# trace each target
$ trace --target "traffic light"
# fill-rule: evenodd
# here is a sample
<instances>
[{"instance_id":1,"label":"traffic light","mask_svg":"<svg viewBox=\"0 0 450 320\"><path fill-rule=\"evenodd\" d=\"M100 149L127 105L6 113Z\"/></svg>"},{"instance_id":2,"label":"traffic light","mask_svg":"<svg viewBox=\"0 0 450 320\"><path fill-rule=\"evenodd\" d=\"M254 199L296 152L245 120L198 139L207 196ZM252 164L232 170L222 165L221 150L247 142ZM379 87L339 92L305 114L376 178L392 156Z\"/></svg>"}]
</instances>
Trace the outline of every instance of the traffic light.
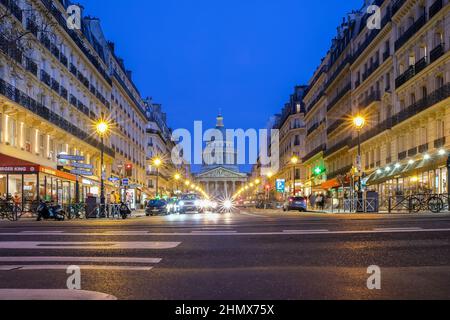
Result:
<instances>
[{"instance_id":1,"label":"traffic light","mask_svg":"<svg viewBox=\"0 0 450 320\"><path fill-rule=\"evenodd\" d=\"M265 187L267 191L270 191L271 187L268 183Z\"/></svg>"},{"instance_id":2,"label":"traffic light","mask_svg":"<svg viewBox=\"0 0 450 320\"><path fill-rule=\"evenodd\" d=\"M131 164L127 164L125 167L125 171L126 177L132 177L133 173L133 165Z\"/></svg>"}]
</instances>

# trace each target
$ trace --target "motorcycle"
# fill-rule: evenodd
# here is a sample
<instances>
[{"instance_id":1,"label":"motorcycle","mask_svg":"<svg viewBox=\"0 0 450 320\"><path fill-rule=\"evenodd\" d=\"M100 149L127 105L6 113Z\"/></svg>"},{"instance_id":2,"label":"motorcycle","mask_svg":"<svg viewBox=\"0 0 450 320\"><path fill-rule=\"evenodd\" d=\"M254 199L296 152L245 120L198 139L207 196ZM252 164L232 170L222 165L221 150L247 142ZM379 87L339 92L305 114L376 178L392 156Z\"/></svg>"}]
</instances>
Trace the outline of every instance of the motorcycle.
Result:
<instances>
[{"instance_id":1,"label":"motorcycle","mask_svg":"<svg viewBox=\"0 0 450 320\"><path fill-rule=\"evenodd\" d=\"M127 205L128 204L126 204L122 202L120 205L120 214L123 220L127 219L128 215L131 215L131 211Z\"/></svg>"},{"instance_id":2,"label":"motorcycle","mask_svg":"<svg viewBox=\"0 0 450 320\"><path fill-rule=\"evenodd\" d=\"M37 209L37 221L41 221L42 219L47 220L64 221L65 217L65 213L60 205L52 205L51 206L49 202L40 202L40 203Z\"/></svg>"}]
</instances>

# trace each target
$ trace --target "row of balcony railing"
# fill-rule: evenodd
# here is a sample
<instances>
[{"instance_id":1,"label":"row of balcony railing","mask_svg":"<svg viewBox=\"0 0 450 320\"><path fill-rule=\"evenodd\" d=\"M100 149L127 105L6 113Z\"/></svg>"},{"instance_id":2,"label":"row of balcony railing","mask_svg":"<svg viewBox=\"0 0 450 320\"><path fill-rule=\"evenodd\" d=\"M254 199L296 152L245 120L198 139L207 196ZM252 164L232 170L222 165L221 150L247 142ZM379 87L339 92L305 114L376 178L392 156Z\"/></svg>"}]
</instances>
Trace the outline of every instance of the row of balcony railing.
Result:
<instances>
[{"instance_id":1,"label":"row of balcony railing","mask_svg":"<svg viewBox=\"0 0 450 320\"><path fill-rule=\"evenodd\" d=\"M430 52L430 57L424 57L418 61L413 65L412 65L402 74L396 79L396 88L399 88L409 81L426 68L429 64L433 63L437 60L444 55L445 51L444 46L446 46L442 43Z\"/></svg>"},{"instance_id":2,"label":"row of balcony railing","mask_svg":"<svg viewBox=\"0 0 450 320\"><path fill-rule=\"evenodd\" d=\"M347 93L351 91L351 83L348 83L348 84L344 86L342 90L338 93L334 99L329 103L327 107L327 111L329 111L334 108L337 104Z\"/></svg>"},{"instance_id":3,"label":"row of balcony railing","mask_svg":"<svg viewBox=\"0 0 450 320\"><path fill-rule=\"evenodd\" d=\"M0 79L0 94L20 105L33 113L72 135L100 150L101 143L93 137L93 135L85 132L81 129L67 120L52 111L44 105L38 102L19 89L13 86L2 79ZM113 157L115 156L114 150L104 145L105 153Z\"/></svg>"},{"instance_id":4,"label":"row of balcony railing","mask_svg":"<svg viewBox=\"0 0 450 320\"><path fill-rule=\"evenodd\" d=\"M331 83L335 80L344 69L349 62L351 63L367 49L369 45L378 35L385 26L390 22L392 18L404 4L406 0L397 0L392 6L390 10L383 18L381 24L381 29L377 29L370 32L367 38L351 56L347 56L340 64L332 75L328 80L325 86L325 91ZM433 17L443 8L443 0L436 0L429 9L428 14L428 21L426 12L407 30L403 33L395 43L395 51L397 51L412 37ZM358 79L355 83L355 88L359 87L369 76L378 69L381 64L378 60L372 67L363 74L362 79ZM437 60L436 56L439 56L443 54L442 49L439 45L430 60ZM391 54L389 49L383 53L383 62L387 60ZM317 103L320 98L315 100L307 107L307 113ZM321 73L320 72L313 83L315 83L319 77ZM404 80L400 76L399 78L400 82ZM402 76L408 77L408 73ZM425 66L421 65L421 67L427 67Z\"/></svg>"},{"instance_id":5,"label":"row of balcony railing","mask_svg":"<svg viewBox=\"0 0 450 320\"><path fill-rule=\"evenodd\" d=\"M23 64L23 52L18 48L17 43L10 41L0 34L0 49L18 63ZM63 87L44 70L42 69L39 77L41 81L66 100L68 100L67 89ZM89 87L89 80L81 74L72 64L69 70L73 74L93 93L95 92L95 96L108 108L110 108L110 104L93 86ZM67 62L67 58L63 55L60 52L55 46L51 44L47 36L43 34L40 39L40 41L64 66L68 67ZM25 56L25 69L33 74L37 77L38 75L38 65L30 58ZM31 31L35 31L37 27L35 22L28 20L27 27ZM76 105L82 104L79 101Z\"/></svg>"},{"instance_id":6,"label":"row of balcony railing","mask_svg":"<svg viewBox=\"0 0 450 320\"><path fill-rule=\"evenodd\" d=\"M95 57L86 46L83 41L75 30L71 30L67 27L67 23L65 18L59 10L51 0L41 0L41 1L49 12L51 13L58 23L61 28L68 34L77 46L96 69L109 84L112 85L112 81L110 77L101 64L98 60L99 58Z\"/></svg>"},{"instance_id":7,"label":"row of balcony railing","mask_svg":"<svg viewBox=\"0 0 450 320\"><path fill-rule=\"evenodd\" d=\"M404 110L395 115L388 118L371 129L362 133L359 140L362 144L363 143L392 128L413 117L450 97L450 82L418 101L412 104ZM343 139L343 140L330 148L315 150L309 154L303 161L306 161L313 157L320 152L324 151L324 156L329 156L333 154L346 146L352 148L358 146L358 139L352 139L351 137ZM420 153L424 153L428 151L429 145L425 144L414 149L408 150L399 154L399 160L402 160ZM446 143L445 138L439 138L434 143L434 148L442 148ZM341 123L338 119L328 130L329 134L335 130L334 127L339 127ZM393 159L388 159L387 163L391 163Z\"/></svg>"}]
</instances>

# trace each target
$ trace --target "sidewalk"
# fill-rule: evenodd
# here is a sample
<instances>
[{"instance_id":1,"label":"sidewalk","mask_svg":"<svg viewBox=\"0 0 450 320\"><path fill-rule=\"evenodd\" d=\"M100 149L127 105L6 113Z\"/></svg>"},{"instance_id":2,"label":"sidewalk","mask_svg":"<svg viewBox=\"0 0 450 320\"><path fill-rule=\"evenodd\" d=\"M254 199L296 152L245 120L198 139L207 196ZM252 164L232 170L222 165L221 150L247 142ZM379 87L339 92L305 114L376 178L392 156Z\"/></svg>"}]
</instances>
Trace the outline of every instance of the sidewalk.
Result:
<instances>
[{"instance_id":1,"label":"sidewalk","mask_svg":"<svg viewBox=\"0 0 450 320\"><path fill-rule=\"evenodd\" d=\"M408 215L415 216L443 217L448 217L450 214L450 212L443 212L439 214L435 214L431 212L411 213L405 211L401 212L396 212L388 213L387 211L362 213L352 212L347 212L335 210L334 211L328 210L320 211L322 210L308 210L307 212L299 213L305 215L309 214L320 215L363 215L386 216L404 216ZM245 212L257 214L286 214L290 213L291 214L296 214L300 212L294 211L285 212L281 209L262 209L250 208L246 208L241 211Z\"/></svg>"}]
</instances>

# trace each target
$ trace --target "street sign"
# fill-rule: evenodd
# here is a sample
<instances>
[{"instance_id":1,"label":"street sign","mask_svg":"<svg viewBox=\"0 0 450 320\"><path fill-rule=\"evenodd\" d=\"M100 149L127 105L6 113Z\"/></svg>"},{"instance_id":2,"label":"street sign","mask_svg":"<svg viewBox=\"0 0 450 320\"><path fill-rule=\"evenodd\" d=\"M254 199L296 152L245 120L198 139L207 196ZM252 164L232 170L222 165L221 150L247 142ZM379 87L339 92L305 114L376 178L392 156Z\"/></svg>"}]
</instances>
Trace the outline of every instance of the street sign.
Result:
<instances>
[{"instance_id":1,"label":"street sign","mask_svg":"<svg viewBox=\"0 0 450 320\"><path fill-rule=\"evenodd\" d=\"M128 186L129 184L129 179L123 179L122 182L122 186Z\"/></svg>"},{"instance_id":2,"label":"street sign","mask_svg":"<svg viewBox=\"0 0 450 320\"><path fill-rule=\"evenodd\" d=\"M120 178L116 177L110 177L108 180L111 182L116 182L120 181Z\"/></svg>"},{"instance_id":3,"label":"street sign","mask_svg":"<svg viewBox=\"0 0 450 320\"><path fill-rule=\"evenodd\" d=\"M138 189L142 187L141 185L137 184L136 184L129 185L129 188L132 189Z\"/></svg>"},{"instance_id":4,"label":"street sign","mask_svg":"<svg viewBox=\"0 0 450 320\"><path fill-rule=\"evenodd\" d=\"M285 193L285 191L286 181L283 179L278 179L276 182L276 189L278 193Z\"/></svg>"},{"instance_id":5,"label":"street sign","mask_svg":"<svg viewBox=\"0 0 450 320\"><path fill-rule=\"evenodd\" d=\"M71 155L59 154L57 157L58 160L75 161L85 161L85 157L83 156Z\"/></svg>"},{"instance_id":6,"label":"street sign","mask_svg":"<svg viewBox=\"0 0 450 320\"><path fill-rule=\"evenodd\" d=\"M70 173L74 175L83 176L92 176L94 175L93 172L89 171L81 170L71 170Z\"/></svg>"},{"instance_id":7,"label":"street sign","mask_svg":"<svg viewBox=\"0 0 450 320\"><path fill-rule=\"evenodd\" d=\"M74 161L71 165L71 167L78 169L80 169L93 170L94 166L90 164L86 164L75 162Z\"/></svg>"},{"instance_id":8,"label":"street sign","mask_svg":"<svg viewBox=\"0 0 450 320\"><path fill-rule=\"evenodd\" d=\"M361 156L358 155L356 158L356 165L358 172L361 172L362 170L362 160Z\"/></svg>"}]
</instances>

